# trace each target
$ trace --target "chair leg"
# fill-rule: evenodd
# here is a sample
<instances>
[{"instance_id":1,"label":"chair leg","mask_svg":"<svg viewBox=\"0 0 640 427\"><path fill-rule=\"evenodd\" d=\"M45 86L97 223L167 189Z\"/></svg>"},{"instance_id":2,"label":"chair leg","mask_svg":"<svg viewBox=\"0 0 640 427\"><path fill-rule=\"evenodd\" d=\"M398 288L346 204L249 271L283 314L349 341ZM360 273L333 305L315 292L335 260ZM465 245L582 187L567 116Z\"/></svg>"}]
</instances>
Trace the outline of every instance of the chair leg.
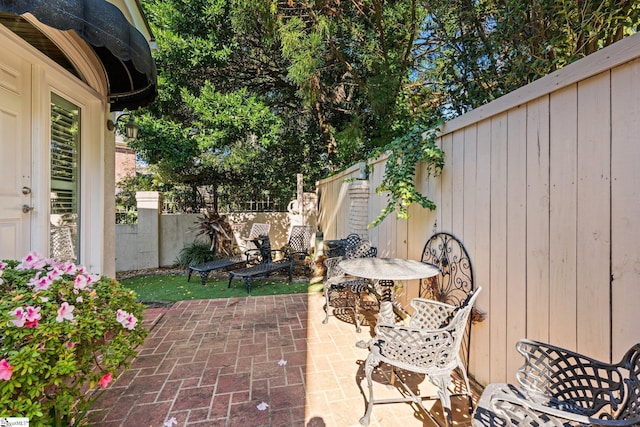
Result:
<instances>
[{"instance_id":1,"label":"chair leg","mask_svg":"<svg viewBox=\"0 0 640 427\"><path fill-rule=\"evenodd\" d=\"M361 425L365 426L369 425L373 407L373 388L372 373L374 369L380 362L370 354L367 358L365 364L365 374L368 388L369 392L369 396L367 404L367 408L365 414L359 421Z\"/></svg>"},{"instance_id":2,"label":"chair leg","mask_svg":"<svg viewBox=\"0 0 640 427\"><path fill-rule=\"evenodd\" d=\"M469 413L472 414L473 412L473 405L472 394L470 384L466 370L464 365L461 359L458 356L458 366L463 375L466 387L466 390L469 402Z\"/></svg>"},{"instance_id":3,"label":"chair leg","mask_svg":"<svg viewBox=\"0 0 640 427\"><path fill-rule=\"evenodd\" d=\"M190 282L190 279L193 271L190 267L188 273L188 282Z\"/></svg>"},{"instance_id":4,"label":"chair leg","mask_svg":"<svg viewBox=\"0 0 640 427\"><path fill-rule=\"evenodd\" d=\"M360 292L353 291L354 297L354 310L353 308L354 316L354 320L356 327L356 332L359 333L361 332L360 311L360 306L361 296Z\"/></svg>"},{"instance_id":5,"label":"chair leg","mask_svg":"<svg viewBox=\"0 0 640 427\"><path fill-rule=\"evenodd\" d=\"M330 303L329 296L330 286L325 285L324 288L324 295L326 304L325 307L325 318L322 323L327 325L329 318Z\"/></svg>"},{"instance_id":6,"label":"chair leg","mask_svg":"<svg viewBox=\"0 0 640 427\"><path fill-rule=\"evenodd\" d=\"M448 388L451 382L451 374L448 375L443 375L433 376L429 379L439 388L437 393L441 402L446 422L446 426L453 426L451 403Z\"/></svg>"},{"instance_id":7,"label":"chair leg","mask_svg":"<svg viewBox=\"0 0 640 427\"><path fill-rule=\"evenodd\" d=\"M200 271L201 282L204 287L206 285L206 281L208 277L209 273L209 271L202 271L201 273Z\"/></svg>"}]
</instances>

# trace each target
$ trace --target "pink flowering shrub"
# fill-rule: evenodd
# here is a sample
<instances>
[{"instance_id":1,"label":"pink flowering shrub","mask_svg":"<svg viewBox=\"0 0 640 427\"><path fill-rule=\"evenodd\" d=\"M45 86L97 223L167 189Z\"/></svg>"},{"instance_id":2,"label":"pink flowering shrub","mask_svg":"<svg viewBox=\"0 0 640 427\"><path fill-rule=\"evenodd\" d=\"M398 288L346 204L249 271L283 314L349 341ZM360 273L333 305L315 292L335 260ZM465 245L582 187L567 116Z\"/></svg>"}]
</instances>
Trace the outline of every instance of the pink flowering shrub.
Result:
<instances>
[{"instance_id":1,"label":"pink flowering shrub","mask_svg":"<svg viewBox=\"0 0 640 427\"><path fill-rule=\"evenodd\" d=\"M31 426L78 425L86 422L83 418L97 391L107 387L128 365L136 353L135 348L142 343L147 333L140 324L143 306L135 301L135 293L124 288L115 280L90 274L83 267L40 257L32 252L21 261L7 260L0 262L0 417L29 417Z\"/></svg>"}]
</instances>

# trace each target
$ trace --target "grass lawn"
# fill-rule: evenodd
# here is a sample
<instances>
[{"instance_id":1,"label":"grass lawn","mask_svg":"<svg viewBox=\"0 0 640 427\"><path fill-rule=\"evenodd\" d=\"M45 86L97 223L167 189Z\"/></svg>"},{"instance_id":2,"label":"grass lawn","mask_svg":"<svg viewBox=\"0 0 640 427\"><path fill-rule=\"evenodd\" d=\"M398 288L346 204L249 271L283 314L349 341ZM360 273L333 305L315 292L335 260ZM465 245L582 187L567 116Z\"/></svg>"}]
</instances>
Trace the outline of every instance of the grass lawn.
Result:
<instances>
[{"instance_id":1,"label":"grass lawn","mask_svg":"<svg viewBox=\"0 0 640 427\"><path fill-rule=\"evenodd\" d=\"M228 278L209 277L206 286L202 286L199 275L192 276L191 282L187 282L187 273L184 274L175 274L142 276L121 280L122 285L136 292L138 300L144 302L175 302L183 300L210 299L248 296L244 282L240 280L233 280L231 288L227 288ZM253 280L251 296L303 293L322 291L322 283L310 285L308 280L300 281L295 280L290 284L283 279L275 278Z\"/></svg>"}]
</instances>

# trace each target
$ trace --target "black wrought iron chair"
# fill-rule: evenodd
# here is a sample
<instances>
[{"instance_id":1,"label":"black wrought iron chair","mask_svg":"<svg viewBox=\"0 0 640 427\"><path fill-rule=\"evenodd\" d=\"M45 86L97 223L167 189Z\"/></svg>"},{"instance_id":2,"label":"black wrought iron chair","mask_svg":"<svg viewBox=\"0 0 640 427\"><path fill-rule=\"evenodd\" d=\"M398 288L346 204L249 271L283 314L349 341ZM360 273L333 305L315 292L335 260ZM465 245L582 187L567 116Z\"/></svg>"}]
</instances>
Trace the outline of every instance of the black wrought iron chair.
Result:
<instances>
[{"instance_id":1,"label":"black wrought iron chair","mask_svg":"<svg viewBox=\"0 0 640 427\"><path fill-rule=\"evenodd\" d=\"M327 247L325 251L327 258L340 257L344 257L347 248L352 247L362 240L360 236L355 233L351 233L345 238L331 241L331 246Z\"/></svg>"},{"instance_id":2,"label":"black wrought iron chair","mask_svg":"<svg viewBox=\"0 0 640 427\"><path fill-rule=\"evenodd\" d=\"M288 255L295 264L303 264L305 273L310 271L309 263L307 262L310 255L309 251L311 246L311 240L313 236L313 228L310 226L292 226L290 235L287 246Z\"/></svg>"},{"instance_id":3,"label":"black wrought iron chair","mask_svg":"<svg viewBox=\"0 0 640 427\"><path fill-rule=\"evenodd\" d=\"M205 286L209 274L213 271L226 271L237 268L246 267L250 264L256 264L259 260L259 241L266 236L268 240L270 224L266 223L253 223L248 238L239 237L239 227L236 226L232 227L236 240L237 250L242 252L225 258L221 258L206 262L194 265L188 267L188 283L191 277L194 272L199 274L201 279L201 284Z\"/></svg>"},{"instance_id":4,"label":"black wrought iron chair","mask_svg":"<svg viewBox=\"0 0 640 427\"><path fill-rule=\"evenodd\" d=\"M287 271L288 275L288 282L292 281L293 270L296 263L307 258L310 245L312 230L311 226L294 226L291 231L287 247L286 249L272 249L267 235L259 237L259 250L258 248L260 262L253 266L229 271L229 278L228 287L230 287L234 278L239 278L244 280L248 295L251 293L253 278L266 277L278 271ZM249 258L252 251L250 250L245 253Z\"/></svg>"},{"instance_id":5,"label":"black wrought iron chair","mask_svg":"<svg viewBox=\"0 0 640 427\"><path fill-rule=\"evenodd\" d=\"M432 235L425 244L420 261L433 264L439 268L440 275L420 280L419 297L432 299L458 307L476 290L472 265L468 252L460 240L452 234L445 232L439 232ZM465 333L465 337L460 348L461 356L465 369L468 369L471 334L471 321L483 321L485 314L474 308L472 314L469 318Z\"/></svg>"},{"instance_id":6,"label":"black wrought iron chair","mask_svg":"<svg viewBox=\"0 0 640 427\"><path fill-rule=\"evenodd\" d=\"M566 349L532 340L520 340L515 347L525 357L525 363L517 372L518 385L495 383L486 387L474 412L473 426L625 426L640 425L640 344L634 345L618 364L605 363Z\"/></svg>"},{"instance_id":7,"label":"black wrought iron chair","mask_svg":"<svg viewBox=\"0 0 640 427\"><path fill-rule=\"evenodd\" d=\"M328 258L323 262L327 268L326 279L324 284L325 308L325 317L323 324L328 323L331 307L335 309L344 309L352 312L355 326L356 326L356 332L361 332L361 327L362 321L360 312L362 297L362 292L369 290L369 284L365 279L349 276L339 267L339 263L346 258L377 257L377 248L372 246L368 240L361 240L359 237L348 240L348 244L345 244L345 256L339 256ZM337 301L343 301L345 304L337 305ZM354 297L351 304L349 296Z\"/></svg>"}]
</instances>

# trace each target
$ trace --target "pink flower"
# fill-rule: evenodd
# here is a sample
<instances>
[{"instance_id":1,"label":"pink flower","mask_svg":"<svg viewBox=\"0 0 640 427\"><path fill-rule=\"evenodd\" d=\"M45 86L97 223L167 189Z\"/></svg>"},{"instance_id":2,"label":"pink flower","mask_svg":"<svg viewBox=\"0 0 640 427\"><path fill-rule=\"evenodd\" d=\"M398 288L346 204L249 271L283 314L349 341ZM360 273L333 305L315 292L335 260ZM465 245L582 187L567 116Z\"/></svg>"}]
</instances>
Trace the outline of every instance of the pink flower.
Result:
<instances>
[{"instance_id":1,"label":"pink flower","mask_svg":"<svg viewBox=\"0 0 640 427\"><path fill-rule=\"evenodd\" d=\"M112 380L112 375L109 371L109 373L105 374L99 381L98 384L105 389Z\"/></svg>"},{"instance_id":2,"label":"pink flower","mask_svg":"<svg viewBox=\"0 0 640 427\"><path fill-rule=\"evenodd\" d=\"M75 274L77 269L76 265L70 262L67 262L60 264L58 268L65 274Z\"/></svg>"},{"instance_id":3,"label":"pink flower","mask_svg":"<svg viewBox=\"0 0 640 427\"><path fill-rule=\"evenodd\" d=\"M123 310L119 309L116 314L116 320L124 327L129 330L134 330L137 325L138 320L135 316Z\"/></svg>"},{"instance_id":4,"label":"pink flower","mask_svg":"<svg viewBox=\"0 0 640 427\"><path fill-rule=\"evenodd\" d=\"M7 264L0 261L0 270L2 270L7 267Z\"/></svg>"},{"instance_id":5,"label":"pink flower","mask_svg":"<svg viewBox=\"0 0 640 427\"><path fill-rule=\"evenodd\" d=\"M131 315L129 315L127 319L127 324L123 326L125 326L128 330L134 330L137 325L138 320L137 319L135 316Z\"/></svg>"},{"instance_id":6,"label":"pink flower","mask_svg":"<svg viewBox=\"0 0 640 427\"><path fill-rule=\"evenodd\" d=\"M32 269L39 270L43 269L46 264L46 259L42 258L37 252L31 252L22 259L20 264L16 268L19 270Z\"/></svg>"},{"instance_id":7,"label":"pink flower","mask_svg":"<svg viewBox=\"0 0 640 427\"><path fill-rule=\"evenodd\" d=\"M41 308L37 307L27 306L25 313L26 319L25 328L33 328L37 327L41 316L40 312Z\"/></svg>"},{"instance_id":8,"label":"pink flower","mask_svg":"<svg viewBox=\"0 0 640 427\"><path fill-rule=\"evenodd\" d=\"M87 276L83 275L78 275L75 280L73 285L75 290L76 289L81 290L86 288L88 284Z\"/></svg>"},{"instance_id":9,"label":"pink flower","mask_svg":"<svg viewBox=\"0 0 640 427\"><path fill-rule=\"evenodd\" d=\"M47 277L49 276L39 277L39 273L37 276L33 278L29 281L29 285L33 286L35 291L44 290L48 290L51 285L52 281Z\"/></svg>"},{"instance_id":10,"label":"pink flower","mask_svg":"<svg viewBox=\"0 0 640 427\"><path fill-rule=\"evenodd\" d=\"M40 313L40 307L36 307L28 306L23 313L23 323L25 328L34 328L38 327L38 323L39 323L42 316Z\"/></svg>"},{"instance_id":11,"label":"pink flower","mask_svg":"<svg viewBox=\"0 0 640 427\"><path fill-rule=\"evenodd\" d=\"M18 327L22 327L24 326L27 319L26 317L26 313L23 308L24 307L18 307L10 313L14 318L11 321L14 325Z\"/></svg>"},{"instance_id":12,"label":"pink flower","mask_svg":"<svg viewBox=\"0 0 640 427\"><path fill-rule=\"evenodd\" d=\"M41 307L39 307L27 306L26 311L26 317L28 321L32 321L39 320L41 319L41 315L40 313Z\"/></svg>"},{"instance_id":13,"label":"pink flower","mask_svg":"<svg viewBox=\"0 0 640 427\"><path fill-rule=\"evenodd\" d=\"M128 313L120 309L118 309L116 313L116 318L117 322L122 323L126 318Z\"/></svg>"},{"instance_id":14,"label":"pink flower","mask_svg":"<svg viewBox=\"0 0 640 427\"><path fill-rule=\"evenodd\" d=\"M73 310L76 308L72 305L70 305L66 302L63 302L60 308L58 309L57 314L56 320L57 322L61 322L66 319L66 320L73 321L74 319Z\"/></svg>"},{"instance_id":15,"label":"pink flower","mask_svg":"<svg viewBox=\"0 0 640 427\"><path fill-rule=\"evenodd\" d=\"M8 381L11 379L13 368L4 358L0 361L0 379L2 379Z\"/></svg>"},{"instance_id":16,"label":"pink flower","mask_svg":"<svg viewBox=\"0 0 640 427\"><path fill-rule=\"evenodd\" d=\"M52 269L47 275L48 280L51 282L52 282L62 277L63 273L60 269L56 268Z\"/></svg>"}]
</instances>

